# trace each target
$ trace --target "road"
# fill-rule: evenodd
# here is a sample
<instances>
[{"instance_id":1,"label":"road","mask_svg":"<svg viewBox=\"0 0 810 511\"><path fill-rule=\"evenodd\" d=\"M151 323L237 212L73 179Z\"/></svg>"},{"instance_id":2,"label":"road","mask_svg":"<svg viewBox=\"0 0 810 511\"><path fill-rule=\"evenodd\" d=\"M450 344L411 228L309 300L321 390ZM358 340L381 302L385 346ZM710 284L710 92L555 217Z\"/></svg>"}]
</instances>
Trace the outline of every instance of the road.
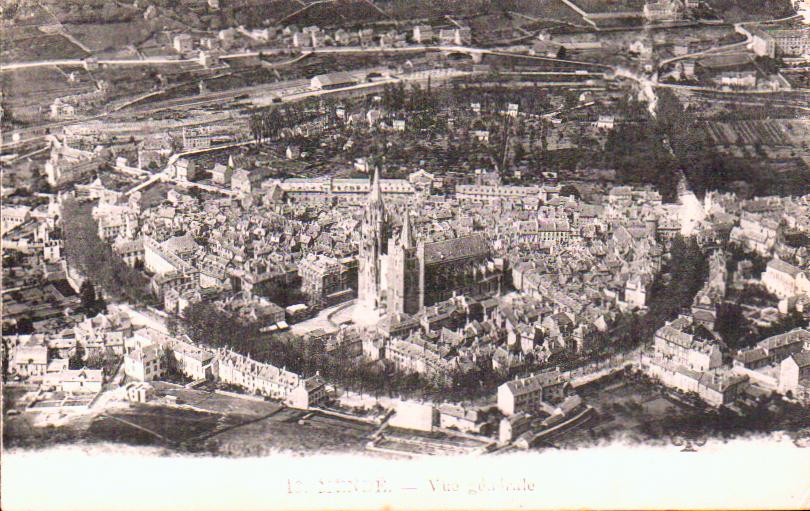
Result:
<instances>
[{"instance_id":1,"label":"road","mask_svg":"<svg viewBox=\"0 0 810 511\"><path fill-rule=\"evenodd\" d=\"M430 51L470 53L524 57L548 61L584 65L596 65L602 67L608 66L593 63L548 57L531 56L517 53L459 45L412 45L403 47L359 47L355 46L310 48L304 50L304 54L346 54L369 53L414 53ZM117 66L161 65L198 63L198 59L185 59L172 55L158 56L145 59L103 59L97 60L98 65ZM0 72L31 68L57 66L77 66L81 67L86 65L86 59L56 59L14 63L0 64ZM264 55L283 54L288 52L288 48L263 48L253 51L227 54L219 56L221 60L249 57L258 57L260 53Z\"/></svg>"}]
</instances>

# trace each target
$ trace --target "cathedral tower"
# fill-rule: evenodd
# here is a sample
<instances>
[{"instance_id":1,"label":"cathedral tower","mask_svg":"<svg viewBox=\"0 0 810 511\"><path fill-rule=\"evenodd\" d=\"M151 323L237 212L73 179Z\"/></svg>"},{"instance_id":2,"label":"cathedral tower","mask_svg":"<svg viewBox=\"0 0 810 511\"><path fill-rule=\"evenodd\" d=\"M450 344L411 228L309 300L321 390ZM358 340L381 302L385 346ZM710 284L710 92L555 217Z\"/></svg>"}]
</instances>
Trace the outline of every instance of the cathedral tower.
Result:
<instances>
[{"instance_id":1,"label":"cathedral tower","mask_svg":"<svg viewBox=\"0 0 810 511\"><path fill-rule=\"evenodd\" d=\"M417 252L417 247L410 224L410 214L406 211L404 215L401 235L399 239L393 238L389 240L389 251L387 288L387 312L396 312L410 314L415 314L421 308L420 291L421 269Z\"/></svg>"},{"instance_id":2,"label":"cathedral tower","mask_svg":"<svg viewBox=\"0 0 810 511\"><path fill-rule=\"evenodd\" d=\"M388 237L387 214L382 197L379 169L375 169L371 192L363 216L361 228L361 236L358 260L358 303L366 308L377 309L381 307L381 257L386 251L386 242Z\"/></svg>"}]
</instances>

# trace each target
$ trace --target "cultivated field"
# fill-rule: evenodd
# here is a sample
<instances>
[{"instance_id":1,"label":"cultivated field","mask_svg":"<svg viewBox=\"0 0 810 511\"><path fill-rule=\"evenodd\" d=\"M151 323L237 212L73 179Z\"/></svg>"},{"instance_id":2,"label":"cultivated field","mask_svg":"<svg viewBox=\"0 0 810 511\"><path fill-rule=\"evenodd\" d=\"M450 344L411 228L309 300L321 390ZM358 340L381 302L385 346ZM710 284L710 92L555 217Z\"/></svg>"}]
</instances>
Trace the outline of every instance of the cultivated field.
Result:
<instances>
[{"instance_id":1,"label":"cultivated field","mask_svg":"<svg viewBox=\"0 0 810 511\"><path fill-rule=\"evenodd\" d=\"M139 45L151 37L153 30L149 23L141 21L136 22L101 24L86 24L68 25L67 30L84 45L95 52L99 52L114 49L120 49L130 45Z\"/></svg>"},{"instance_id":2,"label":"cultivated field","mask_svg":"<svg viewBox=\"0 0 810 511\"><path fill-rule=\"evenodd\" d=\"M56 98L90 91L95 89L94 84L88 79L88 75L81 69L72 69L66 73L57 68L31 68L9 71L0 74L0 87L5 94L4 105L10 106L14 115L19 118L19 110L28 107L35 107L46 106ZM75 71L76 82L70 83L68 79L68 73Z\"/></svg>"},{"instance_id":3,"label":"cultivated field","mask_svg":"<svg viewBox=\"0 0 810 511\"><path fill-rule=\"evenodd\" d=\"M715 123L707 123L706 129L714 142L719 145L764 145L775 146L792 144L791 138L783 127L783 122L778 120L770 120L766 121L746 121Z\"/></svg>"},{"instance_id":4,"label":"cultivated field","mask_svg":"<svg viewBox=\"0 0 810 511\"><path fill-rule=\"evenodd\" d=\"M638 13L642 11L646 0L572 0L574 4L587 13L619 13L626 12L631 13L633 12Z\"/></svg>"},{"instance_id":5,"label":"cultivated field","mask_svg":"<svg viewBox=\"0 0 810 511\"><path fill-rule=\"evenodd\" d=\"M396 19L389 15L382 9L377 8L370 2L359 0L338 0L334 2L312 4L307 8L278 19L284 24L296 24L300 26L318 25L322 28L332 27L351 28L352 26L384 21L395 21Z\"/></svg>"},{"instance_id":6,"label":"cultivated field","mask_svg":"<svg viewBox=\"0 0 810 511\"><path fill-rule=\"evenodd\" d=\"M793 14L792 4L792 0L705 0L705 3L721 16L728 22L775 19L784 17Z\"/></svg>"},{"instance_id":7,"label":"cultivated field","mask_svg":"<svg viewBox=\"0 0 810 511\"><path fill-rule=\"evenodd\" d=\"M0 61L7 62L19 62L60 59L70 59L83 58L89 56L86 52L61 35L49 35L41 34L16 39L12 41L5 41L0 52Z\"/></svg>"},{"instance_id":8,"label":"cultivated field","mask_svg":"<svg viewBox=\"0 0 810 511\"><path fill-rule=\"evenodd\" d=\"M581 16L560 0L506 0L498 3L504 10L516 12L539 19L548 20L553 20L580 25L586 25Z\"/></svg>"}]
</instances>

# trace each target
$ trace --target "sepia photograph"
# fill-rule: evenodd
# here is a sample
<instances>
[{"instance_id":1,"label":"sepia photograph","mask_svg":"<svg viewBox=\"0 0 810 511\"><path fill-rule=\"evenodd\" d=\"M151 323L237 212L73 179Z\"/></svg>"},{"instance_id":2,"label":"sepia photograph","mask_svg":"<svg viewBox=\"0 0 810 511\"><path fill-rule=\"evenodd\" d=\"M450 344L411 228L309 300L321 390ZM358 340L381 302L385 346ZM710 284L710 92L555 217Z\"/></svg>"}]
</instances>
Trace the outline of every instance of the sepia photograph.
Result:
<instances>
[{"instance_id":1,"label":"sepia photograph","mask_svg":"<svg viewBox=\"0 0 810 511\"><path fill-rule=\"evenodd\" d=\"M0 202L2 206L2 424L0 504L6 510L483 509L810 509L810 0L0 0Z\"/></svg>"}]
</instances>

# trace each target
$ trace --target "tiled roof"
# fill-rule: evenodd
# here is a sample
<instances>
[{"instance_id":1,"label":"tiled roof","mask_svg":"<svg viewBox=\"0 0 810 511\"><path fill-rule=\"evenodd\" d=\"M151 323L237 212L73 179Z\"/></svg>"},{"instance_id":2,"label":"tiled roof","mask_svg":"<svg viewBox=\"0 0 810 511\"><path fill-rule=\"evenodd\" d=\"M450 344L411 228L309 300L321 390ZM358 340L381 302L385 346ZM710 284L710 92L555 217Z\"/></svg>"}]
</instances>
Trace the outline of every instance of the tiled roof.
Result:
<instances>
[{"instance_id":1,"label":"tiled roof","mask_svg":"<svg viewBox=\"0 0 810 511\"><path fill-rule=\"evenodd\" d=\"M480 235L474 235L465 237L425 244L424 251L425 255L424 258L425 264L430 264L468 258L481 257L486 257L489 253L489 248L485 239Z\"/></svg>"},{"instance_id":2,"label":"tiled roof","mask_svg":"<svg viewBox=\"0 0 810 511\"><path fill-rule=\"evenodd\" d=\"M801 352L793 354L792 357L793 359L800 368L802 368L810 366L810 350L806 350Z\"/></svg>"},{"instance_id":3,"label":"tiled roof","mask_svg":"<svg viewBox=\"0 0 810 511\"><path fill-rule=\"evenodd\" d=\"M549 386L561 383L565 381L561 376L559 372L553 371L543 373L526 378L510 381L505 384L513 394L523 394L535 392Z\"/></svg>"},{"instance_id":4,"label":"tiled roof","mask_svg":"<svg viewBox=\"0 0 810 511\"><path fill-rule=\"evenodd\" d=\"M801 274L801 269L779 259L773 259L767 263L768 269L772 269L778 271L788 274L795 278L800 272Z\"/></svg>"}]
</instances>

